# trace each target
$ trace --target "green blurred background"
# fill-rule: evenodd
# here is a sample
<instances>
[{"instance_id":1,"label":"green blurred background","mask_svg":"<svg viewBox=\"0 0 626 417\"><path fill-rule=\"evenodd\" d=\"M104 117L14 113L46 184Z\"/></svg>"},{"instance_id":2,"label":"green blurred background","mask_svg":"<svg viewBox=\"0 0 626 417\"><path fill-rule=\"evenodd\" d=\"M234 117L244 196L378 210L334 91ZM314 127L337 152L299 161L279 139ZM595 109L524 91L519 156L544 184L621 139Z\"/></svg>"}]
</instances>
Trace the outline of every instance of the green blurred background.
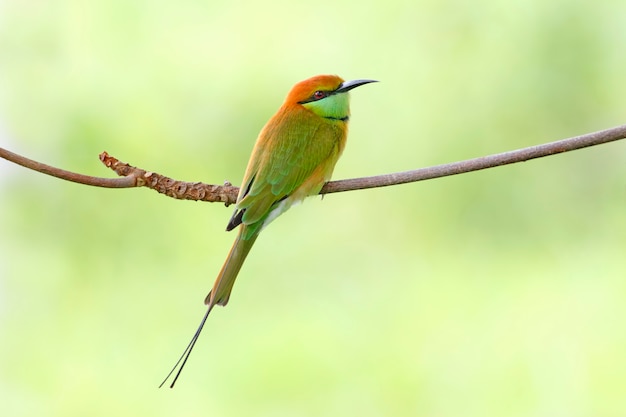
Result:
<instances>
[{"instance_id":1,"label":"green blurred background","mask_svg":"<svg viewBox=\"0 0 626 417\"><path fill-rule=\"evenodd\" d=\"M507 167L421 183L314 198L288 213L264 232L241 273L228 308L215 310L176 389L156 389L191 336L205 309L202 302L235 237L223 230L232 210L216 204L174 201L146 189L106 190L67 183L0 161L0 413L4 416L579 416L622 416L626 410L626 144L620 142ZM591 2L565 0L469 1L282 1L12 0L0 4L0 146L50 164L91 175L112 176L96 159L103 149L129 163L182 180L239 184L255 137L295 82L322 72L383 81L352 92L352 123L348 146L334 173L337 179L406 170L538 144L626 123L626 3L620 0Z\"/></svg>"}]
</instances>

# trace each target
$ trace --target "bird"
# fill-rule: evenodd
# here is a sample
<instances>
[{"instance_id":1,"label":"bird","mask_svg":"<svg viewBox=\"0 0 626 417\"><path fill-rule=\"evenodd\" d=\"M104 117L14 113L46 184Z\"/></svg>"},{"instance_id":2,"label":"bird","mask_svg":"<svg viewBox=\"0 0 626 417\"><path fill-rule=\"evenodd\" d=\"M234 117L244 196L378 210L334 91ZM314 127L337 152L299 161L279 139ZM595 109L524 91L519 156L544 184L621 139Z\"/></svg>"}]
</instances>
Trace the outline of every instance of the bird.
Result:
<instances>
[{"instance_id":1,"label":"bird","mask_svg":"<svg viewBox=\"0 0 626 417\"><path fill-rule=\"evenodd\" d=\"M359 79L347 81L336 75L318 75L297 83L292 88L281 106L260 131L248 162L236 202L235 210L226 227L227 232L238 227L238 234L225 262L204 302L208 308L190 342L181 356L160 386L164 385L178 367L177 372L169 388L173 388L185 365L211 311L216 305L224 306L228 303L235 280L249 252L261 231L271 222L291 207L309 196L318 194L325 183L330 180L334 168L345 147L350 115L348 92L357 87L378 81L369 79Z\"/></svg>"}]
</instances>

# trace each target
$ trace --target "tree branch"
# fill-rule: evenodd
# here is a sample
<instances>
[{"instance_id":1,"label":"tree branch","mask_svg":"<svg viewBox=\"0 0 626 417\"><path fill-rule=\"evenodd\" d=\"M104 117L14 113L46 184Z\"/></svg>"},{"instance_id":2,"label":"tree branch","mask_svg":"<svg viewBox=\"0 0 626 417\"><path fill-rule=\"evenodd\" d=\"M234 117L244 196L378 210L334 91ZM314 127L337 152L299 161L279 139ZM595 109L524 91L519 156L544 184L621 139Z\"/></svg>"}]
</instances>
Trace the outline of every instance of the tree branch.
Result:
<instances>
[{"instance_id":1,"label":"tree branch","mask_svg":"<svg viewBox=\"0 0 626 417\"><path fill-rule=\"evenodd\" d=\"M9 151L0 147L0 157L32 170L69 181L87 185L109 188L127 188L137 186L135 176L130 176L123 178L101 178L75 173L41 163L27 158Z\"/></svg>"},{"instance_id":2,"label":"tree branch","mask_svg":"<svg viewBox=\"0 0 626 417\"><path fill-rule=\"evenodd\" d=\"M397 173L329 182L325 184L319 194L325 194L362 189L381 187L420 181L480 170L529 160L619 140L626 138L626 125L616 127L549 143L462 161ZM147 187L173 198L199 201L222 202L228 206L236 201L238 188L226 182L223 186L192 182L187 182L175 180L156 173L137 168L122 162L104 152L99 156L102 163L117 173L122 178L101 178L79 174L53 167L24 157L0 148L0 157L30 169L62 179L87 185L110 188Z\"/></svg>"},{"instance_id":3,"label":"tree branch","mask_svg":"<svg viewBox=\"0 0 626 417\"><path fill-rule=\"evenodd\" d=\"M408 171L376 176L327 182L319 194L326 194L351 190L374 188L420 181L459 174L521 162L611 142L626 138L626 124L616 127L557 141L544 144L467 160Z\"/></svg>"},{"instance_id":4,"label":"tree branch","mask_svg":"<svg viewBox=\"0 0 626 417\"><path fill-rule=\"evenodd\" d=\"M237 195L239 189L227 182L222 186L206 184L199 182L187 182L175 180L153 172L149 172L122 162L111 156L106 151L99 155L101 162L122 177L132 176L138 179L135 186L144 186L173 198L198 201L217 202L221 202L226 204L226 206L236 202Z\"/></svg>"}]
</instances>

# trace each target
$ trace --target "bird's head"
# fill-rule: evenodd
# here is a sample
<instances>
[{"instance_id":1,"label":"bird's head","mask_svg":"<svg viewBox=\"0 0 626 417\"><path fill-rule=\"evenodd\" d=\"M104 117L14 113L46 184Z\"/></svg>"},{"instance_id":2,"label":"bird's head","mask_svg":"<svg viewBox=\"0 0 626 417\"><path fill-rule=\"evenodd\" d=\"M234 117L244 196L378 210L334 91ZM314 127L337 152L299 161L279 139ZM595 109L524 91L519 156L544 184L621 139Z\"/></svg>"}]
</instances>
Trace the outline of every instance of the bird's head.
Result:
<instances>
[{"instance_id":1,"label":"bird's head","mask_svg":"<svg viewBox=\"0 0 626 417\"><path fill-rule=\"evenodd\" d=\"M333 120L339 120L346 121L349 116L349 97L348 92L354 88L369 83L376 82L375 80L359 79L360 80L345 81L337 75L318 75L298 83L294 86L287 97L286 102L291 105L300 105L317 115L321 117Z\"/></svg>"}]
</instances>

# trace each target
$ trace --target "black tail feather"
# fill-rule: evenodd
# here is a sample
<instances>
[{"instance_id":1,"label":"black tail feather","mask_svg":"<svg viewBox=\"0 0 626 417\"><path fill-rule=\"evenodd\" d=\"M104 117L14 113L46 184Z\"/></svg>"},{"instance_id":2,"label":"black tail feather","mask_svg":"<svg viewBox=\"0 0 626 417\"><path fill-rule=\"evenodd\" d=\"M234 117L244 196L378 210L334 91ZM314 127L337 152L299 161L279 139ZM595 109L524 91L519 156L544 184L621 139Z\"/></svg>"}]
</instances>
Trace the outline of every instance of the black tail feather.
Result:
<instances>
[{"instance_id":1,"label":"black tail feather","mask_svg":"<svg viewBox=\"0 0 626 417\"><path fill-rule=\"evenodd\" d=\"M167 381L174 372L178 369L172 382L169 388L173 388L183 369L188 360L209 315L212 309L213 305L210 305L195 333L183 353L174 366L159 386L160 389Z\"/></svg>"}]
</instances>

